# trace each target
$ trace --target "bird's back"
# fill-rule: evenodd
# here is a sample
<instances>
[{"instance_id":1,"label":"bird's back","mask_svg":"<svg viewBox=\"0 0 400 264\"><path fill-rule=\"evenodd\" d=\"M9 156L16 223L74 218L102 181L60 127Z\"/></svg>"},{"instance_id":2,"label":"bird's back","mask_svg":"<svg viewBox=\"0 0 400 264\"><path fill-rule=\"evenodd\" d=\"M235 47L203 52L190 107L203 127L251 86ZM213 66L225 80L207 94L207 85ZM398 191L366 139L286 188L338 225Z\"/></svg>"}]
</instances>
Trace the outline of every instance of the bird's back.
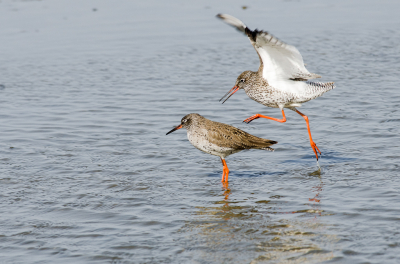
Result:
<instances>
[{"instance_id":1,"label":"bird's back","mask_svg":"<svg viewBox=\"0 0 400 264\"><path fill-rule=\"evenodd\" d=\"M252 149L267 149L272 145L278 143L275 141L261 138L250 134L242 130L232 126L222 123L212 121L207 119L204 123L209 129L207 129L207 138L210 143L220 146L220 147L229 148L237 150Z\"/></svg>"},{"instance_id":2,"label":"bird's back","mask_svg":"<svg viewBox=\"0 0 400 264\"><path fill-rule=\"evenodd\" d=\"M187 129L187 136L192 145L204 152L224 158L230 155L246 149L258 149L273 150L270 146L277 143L276 141L260 138L234 127L226 124L212 121L199 115L194 115L190 125Z\"/></svg>"}]
</instances>

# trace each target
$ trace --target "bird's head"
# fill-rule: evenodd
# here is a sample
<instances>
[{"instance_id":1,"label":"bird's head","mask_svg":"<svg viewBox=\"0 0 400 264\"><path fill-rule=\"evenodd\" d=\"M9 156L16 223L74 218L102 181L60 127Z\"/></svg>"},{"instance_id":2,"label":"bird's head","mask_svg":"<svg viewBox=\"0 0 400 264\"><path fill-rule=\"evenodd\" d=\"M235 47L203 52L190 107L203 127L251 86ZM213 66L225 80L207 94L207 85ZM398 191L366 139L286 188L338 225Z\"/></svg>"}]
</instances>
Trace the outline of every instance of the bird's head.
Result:
<instances>
[{"instance_id":1,"label":"bird's head","mask_svg":"<svg viewBox=\"0 0 400 264\"><path fill-rule=\"evenodd\" d=\"M223 103L228 100L231 96L239 90L242 89L246 89L252 86L250 80L252 79L254 72L250 71L246 71L244 72L243 72L238 76L234 87L223 96L220 100L220 101L224 99L227 95L228 96L223 102Z\"/></svg>"},{"instance_id":2,"label":"bird's head","mask_svg":"<svg viewBox=\"0 0 400 264\"><path fill-rule=\"evenodd\" d=\"M181 124L169 131L166 135L167 135L179 129L184 128L189 129L198 119L202 118L202 116L196 113L192 113L185 116L181 119Z\"/></svg>"}]
</instances>

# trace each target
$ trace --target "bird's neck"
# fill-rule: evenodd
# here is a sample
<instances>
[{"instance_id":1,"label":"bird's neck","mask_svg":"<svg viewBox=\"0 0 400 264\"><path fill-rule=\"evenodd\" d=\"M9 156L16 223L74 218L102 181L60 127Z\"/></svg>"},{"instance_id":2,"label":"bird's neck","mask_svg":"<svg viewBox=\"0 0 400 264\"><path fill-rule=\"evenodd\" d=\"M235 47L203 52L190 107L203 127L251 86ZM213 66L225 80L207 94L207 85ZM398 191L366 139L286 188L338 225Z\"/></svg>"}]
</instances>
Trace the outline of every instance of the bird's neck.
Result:
<instances>
[{"instance_id":1,"label":"bird's neck","mask_svg":"<svg viewBox=\"0 0 400 264\"><path fill-rule=\"evenodd\" d=\"M260 72L252 72L252 73L249 79L247 80L252 84L250 85L246 85L244 88L244 89L246 93L251 90L254 89L259 86L268 86L268 82L258 73Z\"/></svg>"}]
</instances>

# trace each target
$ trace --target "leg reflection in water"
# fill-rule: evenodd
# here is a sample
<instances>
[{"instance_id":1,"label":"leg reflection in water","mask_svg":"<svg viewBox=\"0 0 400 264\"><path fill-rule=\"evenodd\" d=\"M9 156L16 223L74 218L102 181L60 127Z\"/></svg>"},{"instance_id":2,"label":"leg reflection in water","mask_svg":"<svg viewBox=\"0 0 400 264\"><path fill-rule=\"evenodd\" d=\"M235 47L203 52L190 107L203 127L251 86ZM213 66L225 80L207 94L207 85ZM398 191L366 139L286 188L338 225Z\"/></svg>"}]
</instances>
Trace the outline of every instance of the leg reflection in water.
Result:
<instances>
[{"instance_id":1,"label":"leg reflection in water","mask_svg":"<svg viewBox=\"0 0 400 264\"><path fill-rule=\"evenodd\" d=\"M231 190L229 188L229 182L224 182L223 185L224 192L223 195L225 196L224 201L228 200L229 196L231 192Z\"/></svg>"},{"instance_id":2,"label":"leg reflection in water","mask_svg":"<svg viewBox=\"0 0 400 264\"><path fill-rule=\"evenodd\" d=\"M311 188L314 193L316 193L314 197L309 199L310 202L314 202L311 206L316 213L318 213L318 214L320 217L322 212L320 203L321 201L321 194L323 190L324 183L322 181L321 175L321 171L320 169L310 174L310 176L317 176L319 179L319 183Z\"/></svg>"}]
</instances>

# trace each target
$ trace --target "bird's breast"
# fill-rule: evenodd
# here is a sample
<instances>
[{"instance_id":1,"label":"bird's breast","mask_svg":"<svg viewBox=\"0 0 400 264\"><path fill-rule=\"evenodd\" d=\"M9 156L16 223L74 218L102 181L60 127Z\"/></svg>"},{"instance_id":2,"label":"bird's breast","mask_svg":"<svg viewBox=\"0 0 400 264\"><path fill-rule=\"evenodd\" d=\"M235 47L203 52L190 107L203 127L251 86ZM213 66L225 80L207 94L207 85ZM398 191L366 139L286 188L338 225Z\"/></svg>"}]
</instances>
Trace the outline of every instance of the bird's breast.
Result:
<instances>
[{"instance_id":1,"label":"bird's breast","mask_svg":"<svg viewBox=\"0 0 400 264\"><path fill-rule=\"evenodd\" d=\"M259 103L269 107L279 107L279 104L282 104L284 101L284 97L280 94L281 93L272 87L268 86L266 87L258 87L251 89L246 90L246 94L253 100Z\"/></svg>"},{"instance_id":2,"label":"bird's breast","mask_svg":"<svg viewBox=\"0 0 400 264\"><path fill-rule=\"evenodd\" d=\"M202 151L206 153L224 158L227 156L240 151L241 150L236 150L232 148L219 146L218 144L212 143L208 137L208 134L206 129L196 129L194 130L188 131L187 135L190 142L193 146Z\"/></svg>"}]
</instances>

